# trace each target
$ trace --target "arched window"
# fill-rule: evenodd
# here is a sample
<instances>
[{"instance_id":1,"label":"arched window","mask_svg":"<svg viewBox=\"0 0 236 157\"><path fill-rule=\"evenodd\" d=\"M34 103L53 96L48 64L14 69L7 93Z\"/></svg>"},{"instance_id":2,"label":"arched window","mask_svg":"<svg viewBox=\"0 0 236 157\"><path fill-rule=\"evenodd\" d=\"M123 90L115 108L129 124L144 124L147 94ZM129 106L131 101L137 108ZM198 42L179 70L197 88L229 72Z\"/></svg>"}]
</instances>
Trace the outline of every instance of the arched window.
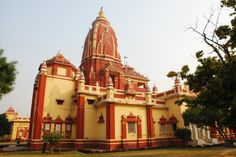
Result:
<instances>
[{"instance_id":1,"label":"arched window","mask_svg":"<svg viewBox=\"0 0 236 157\"><path fill-rule=\"evenodd\" d=\"M167 135L168 134L167 127L167 119L162 115L161 119L160 117L158 124L159 122L160 128L160 135Z\"/></svg>"},{"instance_id":2,"label":"arched window","mask_svg":"<svg viewBox=\"0 0 236 157\"><path fill-rule=\"evenodd\" d=\"M127 137L127 133L130 134L137 134L137 137L134 138L142 138L142 134L141 117L139 116L134 116L132 112L130 112L130 113L127 117L124 115L123 114L121 122L122 126L122 139L126 139ZM125 127L127 126L128 128Z\"/></svg>"},{"instance_id":3,"label":"arched window","mask_svg":"<svg viewBox=\"0 0 236 157\"><path fill-rule=\"evenodd\" d=\"M169 118L169 122L171 126L171 133L174 134L177 128L177 124L178 122L177 118L173 115Z\"/></svg>"}]
</instances>

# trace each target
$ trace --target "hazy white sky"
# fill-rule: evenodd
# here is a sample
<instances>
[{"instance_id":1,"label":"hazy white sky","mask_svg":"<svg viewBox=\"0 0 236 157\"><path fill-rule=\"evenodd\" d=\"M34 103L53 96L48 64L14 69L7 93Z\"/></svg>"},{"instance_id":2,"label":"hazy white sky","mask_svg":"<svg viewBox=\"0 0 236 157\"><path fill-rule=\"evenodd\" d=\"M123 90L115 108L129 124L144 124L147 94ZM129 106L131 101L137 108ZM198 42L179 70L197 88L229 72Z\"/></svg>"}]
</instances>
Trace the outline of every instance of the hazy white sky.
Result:
<instances>
[{"instance_id":1,"label":"hazy white sky","mask_svg":"<svg viewBox=\"0 0 236 157\"><path fill-rule=\"evenodd\" d=\"M70 60L74 65L79 66L82 54L84 41L87 34L101 7L104 7L105 14L116 33L118 39L119 51L122 57L127 56L129 65L133 66L139 72L149 77L150 81L150 88L155 83L160 91L166 90L172 87L174 81L166 77L167 71L180 69L184 64L188 64L193 68L197 65L194 56L195 52L202 49L208 50L201 38L194 33L185 29L190 26L194 26L197 20L200 28L206 23L204 16L209 16L212 8L215 9L219 8L220 0L172 0L170 1L160 0L78 0L14 0L0 0L0 47L6 50L4 54L10 60L18 60L17 68L19 73L18 73L14 91L4 97L0 102L0 113L5 112L9 106L13 106L20 115L29 116L30 114L32 92L34 80L37 73L38 67L41 62L54 56L60 49L66 58ZM221 17L221 21L224 21L224 17Z\"/></svg>"}]
</instances>

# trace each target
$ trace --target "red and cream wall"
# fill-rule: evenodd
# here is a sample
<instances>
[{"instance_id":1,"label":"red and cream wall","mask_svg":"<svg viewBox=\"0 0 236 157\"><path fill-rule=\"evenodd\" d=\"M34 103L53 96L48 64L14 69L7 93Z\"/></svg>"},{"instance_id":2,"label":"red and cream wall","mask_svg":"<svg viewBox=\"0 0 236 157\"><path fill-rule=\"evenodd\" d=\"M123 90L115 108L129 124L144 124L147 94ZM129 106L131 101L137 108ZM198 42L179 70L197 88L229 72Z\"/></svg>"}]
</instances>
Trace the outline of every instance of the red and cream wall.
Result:
<instances>
[{"instance_id":1,"label":"red and cream wall","mask_svg":"<svg viewBox=\"0 0 236 157\"><path fill-rule=\"evenodd\" d=\"M13 141L15 141L19 139L22 141L26 141L28 139L29 133L29 129L30 119L28 118L19 117L17 112L11 107L5 112L5 113L9 122L11 123L11 132L9 136L8 136L6 140Z\"/></svg>"},{"instance_id":2,"label":"red and cream wall","mask_svg":"<svg viewBox=\"0 0 236 157\"><path fill-rule=\"evenodd\" d=\"M50 130L54 132L56 128L56 124L61 125L61 130L64 134L69 128L69 126L66 130L66 119L69 117L73 119L74 121L76 114L76 105L73 101L74 90L75 86L75 82L73 79L69 78L55 77L57 76L48 75L47 78L45 91L44 106L43 113L43 117L45 117L49 114L52 119L51 123L50 124ZM71 138L75 138L75 127L74 123L72 123L71 132Z\"/></svg>"},{"instance_id":3,"label":"red and cream wall","mask_svg":"<svg viewBox=\"0 0 236 157\"><path fill-rule=\"evenodd\" d=\"M147 123L146 110L145 106L131 105L121 105L117 104L119 105L115 105L115 139L118 140L134 140L134 141L138 139L136 138L145 139L147 138ZM128 123L130 122L134 122L135 124L135 133L129 133L128 130ZM136 119L140 119L141 130L142 131L138 132L138 121L140 121ZM134 120L129 120L129 116L131 116L132 115L136 117L133 117ZM126 129L124 131L123 128L125 124ZM125 137L121 134L125 134L126 135ZM138 133L140 133L139 137L138 137ZM124 124L122 126L122 123L126 123ZM121 120L124 119L126 120ZM130 118L132 119L132 117ZM138 118L137 117L138 115Z\"/></svg>"},{"instance_id":4,"label":"red and cream wall","mask_svg":"<svg viewBox=\"0 0 236 157\"><path fill-rule=\"evenodd\" d=\"M175 101L178 100L178 97L171 97L165 100L165 101L168 108L168 117L171 117L173 114L178 120L177 126L180 128L183 128L184 126L184 121L182 115L182 113L188 108L184 105L178 106L180 105L175 104Z\"/></svg>"}]
</instances>

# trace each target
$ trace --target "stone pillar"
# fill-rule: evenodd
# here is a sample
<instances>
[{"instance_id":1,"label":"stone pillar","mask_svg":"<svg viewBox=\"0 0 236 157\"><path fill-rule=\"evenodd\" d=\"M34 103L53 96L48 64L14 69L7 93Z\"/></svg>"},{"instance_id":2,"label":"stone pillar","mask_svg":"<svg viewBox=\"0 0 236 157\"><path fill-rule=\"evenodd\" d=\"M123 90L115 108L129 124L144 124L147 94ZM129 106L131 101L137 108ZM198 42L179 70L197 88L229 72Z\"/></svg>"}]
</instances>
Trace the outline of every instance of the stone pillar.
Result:
<instances>
[{"instance_id":1,"label":"stone pillar","mask_svg":"<svg viewBox=\"0 0 236 157\"><path fill-rule=\"evenodd\" d=\"M83 91L85 87L85 79L84 74L82 71L79 77L78 84L78 91Z\"/></svg>"},{"instance_id":2,"label":"stone pillar","mask_svg":"<svg viewBox=\"0 0 236 157\"><path fill-rule=\"evenodd\" d=\"M189 128L191 132L191 139L194 140L194 135L193 137L194 132L193 134L192 123L191 125L190 123Z\"/></svg>"},{"instance_id":3,"label":"stone pillar","mask_svg":"<svg viewBox=\"0 0 236 157\"><path fill-rule=\"evenodd\" d=\"M147 106L146 108L147 118L147 124L148 134L148 138L153 138L154 133L153 132L154 128L153 130L153 124L152 111L152 107L151 106Z\"/></svg>"},{"instance_id":4,"label":"stone pillar","mask_svg":"<svg viewBox=\"0 0 236 157\"><path fill-rule=\"evenodd\" d=\"M107 96L106 94L107 98L108 99L113 99L114 97L114 90L112 80L110 76L109 78L106 85L106 92Z\"/></svg>"},{"instance_id":5,"label":"stone pillar","mask_svg":"<svg viewBox=\"0 0 236 157\"><path fill-rule=\"evenodd\" d=\"M35 119L34 115L36 103L37 98L38 82L38 76L40 75L37 75L35 81L34 85L32 98L31 109L30 123L29 130L29 135L28 139L31 140L33 136L33 132L32 130L34 127L34 117ZM29 140L28 142L30 142Z\"/></svg>"},{"instance_id":6,"label":"stone pillar","mask_svg":"<svg viewBox=\"0 0 236 157\"><path fill-rule=\"evenodd\" d=\"M192 124L195 135L195 139L198 140L199 139L198 136L198 132L197 128L195 124Z\"/></svg>"},{"instance_id":7,"label":"stone pillar","mask_svg":"<svg viewBox=\"0 0 236 157\"><path fill-rule=\"evenodd\" d=\"M77 97L77 110L76 125L76 139L83 139L84 137L84 117L85 107L84 109L85 105L85 97L81 95Z\"/></svg>"},{"instance_id":8,"label":"stone pillar","mask_svg":"<svg viewBox=\"0 0 236 157\"><path fill-rule=\"evenodd\" d=\"M127 123L126 118L123 114L122 118L121 125L122 134L121 132L121 137L122 139L126 139L127 138L126 129L126 125Z\"/></svg>"},{"instance_id":9,"label":"stone pillar","mask_svg":"<svg viewBox=\"0 0 236 157\"><path fill-rule=\"evenodd\" d=\"M211 139L210 135L210 131L208 126L207 129L207 135L208 139Z\"/></svg>"},{"instance_id":10,"label":"stone pillar","mask_svg":"<svg viewBox=\"0 0 236 157\"><path fill-rule=\"evenodd\" d=\"M141 118L137 123L137 128L138 138L142 138L142 131Z\"/></svg>"},{"instance_id":11,"label":"stone pillar","mask_svg":"<svg viewBox=\"0 0 236 157\"><path fill-rule=\"evenodd\" d=\"M47 69L46 62L44 62L40 67L40 71L38 81L38 87L37 98L35 106L33 115L34 119L33 126L34 124L33 133L33 139L41 139L42 123L43 114L44 102L45 93L46 83L46 79Z\"/></svg>"},{"instance_id":12,"label":"stone pillar","mask_svg":"<svg viewBox=\"0 0 236 157\"><path fill-rule=\"evenodd\" d=\"M150 105L152 102L151 92L149 87L147 87L147 89L146 94L145 92L147 106L146 107L147 122L148 134L148 138L153 138L154 133L153 132L153 121L152 110L152 106Z\"/></svg>"},{"instance_id":13,"label":"stone pillar","mask_svg":"<svg viewBox=\"0 0 236 157\"><path fill-rule=\"evenodd\" d=\"M106 139L115 139L115 104L107 104L106 109Z\"/></svg>"}]
</instances>

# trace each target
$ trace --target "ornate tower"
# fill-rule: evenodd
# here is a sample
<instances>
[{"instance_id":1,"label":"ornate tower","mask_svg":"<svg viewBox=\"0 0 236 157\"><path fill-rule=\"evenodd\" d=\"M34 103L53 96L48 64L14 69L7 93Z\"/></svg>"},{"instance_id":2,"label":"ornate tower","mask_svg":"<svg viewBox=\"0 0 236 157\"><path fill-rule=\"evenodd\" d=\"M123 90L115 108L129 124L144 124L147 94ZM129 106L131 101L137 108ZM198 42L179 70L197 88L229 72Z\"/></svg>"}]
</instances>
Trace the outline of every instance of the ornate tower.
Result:
<instances>
[{"instance_id":1,"label":"ornate tower","mask_svg":"<svg viewBox=\"0 0 236 157\"><path fill-rule=\"evenodd\" d=\"M98 16L94 22L92 23L92 27L88 33L87 37L84 44L84 48L80 68L84 72L86 84L94 85L98 82L100 86L105 87L110 76L113 82L114 88L119 88L119 89L123 88L122 82L124 78L122 74L122 68L123 66L121 62L121 58L118 49L117 39L114 31L104 14L103 7L101 9Z\"/></svg>"}]
</instances>

